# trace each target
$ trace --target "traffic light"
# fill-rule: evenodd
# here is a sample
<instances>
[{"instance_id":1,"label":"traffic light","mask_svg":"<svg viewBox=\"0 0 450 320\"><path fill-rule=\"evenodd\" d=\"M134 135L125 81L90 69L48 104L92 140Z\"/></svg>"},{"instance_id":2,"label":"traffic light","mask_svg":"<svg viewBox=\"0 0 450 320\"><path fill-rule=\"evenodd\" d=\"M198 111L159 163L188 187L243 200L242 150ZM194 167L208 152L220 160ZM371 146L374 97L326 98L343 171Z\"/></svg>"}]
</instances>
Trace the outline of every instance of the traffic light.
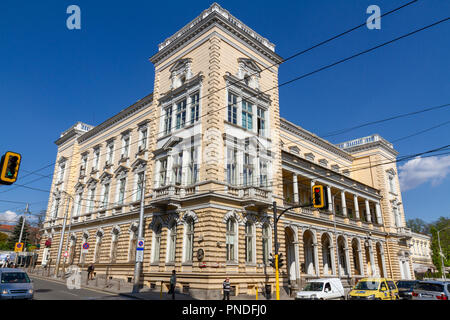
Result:
<instances>
[{"instance_id":1,"label":"traffic light","mask_svg":"<svg viewBox=\"0 0 450 320\"><path fill-rule=\"evenodd\" d=\"M278 267L279 269L283 267L283 256L281 252L278 257Z\"/></svg>"},{"instance_id":2,"label":"traffic light","mask_svg":"<svg viewBox=\"0 0 450 320\"><path fill-rule=\"evenodd\" d=\"M316 208L324 208L326 205L327 207L327 194L324 190L324 187L321 185L317 185L312 187L313 201L313 207Z\"/></svg>"},{"instance_id":3,"label":"traffic light","mask_svg":"<svg viewBox=\"0 0 450 320\"><path fill-rule=\"evenodd\" d=\"M272 257L268 259L270 263L270 266L274 268L276 267L275 264L275 257L271 254L269 255Z\"/></svg>"},{"instance_id":4,"label":"traffic light","mask_svg":"<svg viewBox=\"0 0 450 320\"><path fill-rule=\"evenodd\" d=\"M0 184L10 185L16 182L21 160L21 155L17 153L11 152L6 152L6 154L2 156L0 166Z\"/></svg>"}]
</instances>

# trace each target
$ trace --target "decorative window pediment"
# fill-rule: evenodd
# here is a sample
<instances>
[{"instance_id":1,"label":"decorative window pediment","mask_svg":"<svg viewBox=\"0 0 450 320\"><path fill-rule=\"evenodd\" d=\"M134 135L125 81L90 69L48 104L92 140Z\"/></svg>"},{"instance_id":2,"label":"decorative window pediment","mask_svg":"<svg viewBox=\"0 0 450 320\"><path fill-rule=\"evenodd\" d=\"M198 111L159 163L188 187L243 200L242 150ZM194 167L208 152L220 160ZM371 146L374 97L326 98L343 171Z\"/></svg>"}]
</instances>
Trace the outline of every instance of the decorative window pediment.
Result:
<instances>
[{"instance_id":1,"label":"decorative window pediment","mask_svg":"<svg viewBox=\"0 0 450 320\"><path fill-rule=\"evenodd\" d=\"M181 59L176 62L175 63L169 70L171 74L170 78L171 82L171 90L177 88L181 86L188 80L193 76L191 68L192 63L192 59L188 58L186 59Z\"/></svg>"},{"instance_id":2,"label":"decorative window pediment","mask_svg":"<svg viewBox=\"0 0 450 320\"><path fill-rule=\"evenodd\" d=\"M91 189L95 187L99 180L92 177L87 181L87 184L85 185L87 185L89 189Z\"/></svg>"},{"instance_id":3,"label":"decorative window pediment","mask_svg":"<svg viewBox=\"0 0 450 320\"><path fill-rule=\"evenodd\" d=\"M290 147L289 146L289 151L292 153L299 155L300 153L300 149L298 147L294 146Z\"/></svg>"},{"instance_id":4,"label":"decorative window pediment","mask_svg":"<svg viewBox=\"0 0 450 320\"><path fill-rule=\"evenodd\" d=\"M132 171L136 171L139 172L145 170L147 162L147 161L140 158L139 158L135 160L131 166L132 170Z\"/></svg>"},{"instance_id":5,"label":"decorative window pediment","mask_svg":"<svg viewBox=\"0 0 450 320\"><path fill-rule=\"evenodd\" d=\"M333 170L339 172L340 167L338 166L340 165L332 165L331 168Z\"/></svg>"},{"instance_id":6,"label":"decorative window pediment","mask_svg":"<svg viewBox=\"0 0 450 320\"><path fill-rule=\"evenodd\" d=\"M65 162L69 159L68 158L63 156L59 158L58 163L60 164Z\"/></svg>"},{"instance_id":7,"label":"decorative window pediment","mask_svg":"<svg viewBox=\"0 0 450 320\"><path fill-rule=\"evenodd\" d=\"M393 176L397 175L396 174L395 170L391 168L387 170L386 169L387 174Z\"/></svg>"},{"instance_id":8,"label":"decorative window pediment","mask_svg":"<svg viewBox=\"0 0 450 320\"><path fill-rule=\"evenodd\" d=\"M323 166L327 167L328 165L328 160L324 159L319 159L319 164L321 164Z\"/></svg>"},{"instance_id":9,"label":"decorative window pediment","mask_svg":"<svg viewBox=\"0 0 450 320\"><path fill-rule=\"evenodd\" d=\"M112 174L107 173L109 172L105 172L100 176L100 180L101 184L103 184L110 183L112 176Z\"/></svg>"},{"instance_id":10,"label":"decorative window pediment","mask_svg":"<svg viewBox=\"0 0 450 320\"><path fill-rule=\"evenodd\" d=\"M85 186L85 185L79 182L75 185L74 189L75 187L75 192L77 193L81 193L83 190Z\"/></svg>"},{"instance_id":11,"label":"decorative window pediment","mask_svg":"<svg viewBox=\"0 0 450 320\"><path fill-rule=\"evenodd\" d=\"M306 159L312 161L314 161L315 155L312 153L306 153L305 156Z\"/></svg>"},{"instance_id":12,"label":"decorative window pediment","mask_svg":"<svg viewBox=\"0 0 450 320\"><path fill-rule=\"evenodd\" d=\"M238 70L237 77L240 79L244 79L246 85L254 89L259 89L259 82L261 69L256 63L256 62L250 59L244 58L239 58L238 61L239 68Z\"/></svg>"},{"instance_id":13,"label":"decorative window pediment","mask_svg":"<svg viewBox=\"0 0 450 320\"><path fill-rule=\"evenodd\" d=\"M122 179L120 178L126 177L129 170L130 169L122 165L121 165L114 171L114 174L117 178Z\"/></svg>"}]
</instances>

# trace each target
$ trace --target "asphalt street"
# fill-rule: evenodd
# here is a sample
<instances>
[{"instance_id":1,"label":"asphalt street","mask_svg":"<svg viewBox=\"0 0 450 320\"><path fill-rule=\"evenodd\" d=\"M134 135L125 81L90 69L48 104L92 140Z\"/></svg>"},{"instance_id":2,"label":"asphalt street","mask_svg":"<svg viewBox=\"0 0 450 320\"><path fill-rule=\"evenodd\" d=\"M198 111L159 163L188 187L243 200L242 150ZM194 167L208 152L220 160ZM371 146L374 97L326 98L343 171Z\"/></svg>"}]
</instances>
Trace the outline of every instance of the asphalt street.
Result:
<instances>
[{"instance_id":1,"label":"asphalt street","mask_svg":"<svg viewBox=\"0 0 450 320\"><path fill-rule=\"evenodd\" d=\"M65 284L58 282L50 280L43 280L43 279L34 277L31 275L29 277L33 279L35 292L34 296L34 300L130 300L130 298L120 296L116 294L111 294L104 292L85 288L81 289L69 289Z\"/></svg>"}]
</instances>

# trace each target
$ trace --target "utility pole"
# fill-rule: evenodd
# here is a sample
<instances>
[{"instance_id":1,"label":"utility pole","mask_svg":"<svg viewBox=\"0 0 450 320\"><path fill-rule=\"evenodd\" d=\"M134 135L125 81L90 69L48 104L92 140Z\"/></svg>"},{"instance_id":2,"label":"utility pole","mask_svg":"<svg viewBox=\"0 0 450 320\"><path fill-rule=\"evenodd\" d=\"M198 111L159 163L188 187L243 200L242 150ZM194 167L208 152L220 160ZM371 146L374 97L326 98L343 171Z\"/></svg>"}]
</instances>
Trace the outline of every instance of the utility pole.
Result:
<instances>
[{"instance_id":1,"label":"utility pole","mask_svg":"<svg viewBox=\"0 0 450 320\"><path fill-rule=\"evenodd\" d=\"M29 212L29 205L27 202L26 206L25 213L24 211L23 217L21 229L18 242L20 243L22 240L23 232L25 224L26 218L25 214L29 214L32 212ZM16 265L18 261L18 253L16 253L15 257L14 261L15 259L14 265ZM21 249L24 250L25 248Z\"/></svg>"},{"instance_id":2,"label":"utility pole","mask_svg":"<svg viewBox=\"0 0 450 320\"><path fill-rule=\"evenodd\" d=\"M65 252L68 252L68 246L70 238L70 233L71 229L72 219L73 211L75 202L73 199L72 203L70 219L68 231L67 240L65 247ZM64 254L63 263L63 275L65 274L65 270L66 260L67 259L65 255Z\"/></svg>"},{"instance_id":3,"label":"utility pole","mask_svg":"<svg viewBox=\"0 0 450 320\"><path fill-rule=\"evenodd\" d=\"M442 231L449 228L450 226L449 226L437 231L438 240L439 250L439 254L441 258L441 264L443 275L443 276L444 281L448 281L446 279L446 273L444 261L444 257L441 246L440 242L440 238L439 234L441 230Z\"/></svg>"},{"instance_id":4,"label":"utility pole","mask_svg":"<svg viewBox=\"0 0 450 320\"><path fill-rule=\"evenodd\" d=\"M70 200L71 196L66 192L64 192L66 195L67 201L66 212L64 217L62 229L61 233L60 240L57 257L55 269L55 273L54 278L58 277L59 267L61 255L62 248L63 246L65 231L66 224L69 208Z\"/></svg>"},{"instance_id":5,"label":"utility pole","mask_svg":"<svg viewBox=\"0 0 450 320\"><path fill-rule=\"evenodd\" d=\"M144 222L144 217L145 195L145 185L146 187L145 178L145 172L143 175L142 189L141 194L140 215L139 218L138 234L137 241L139 241L143 238ZM133 293L135 293L139 292L140 281L140 277L142 270L142 263L143 263L137 256L137 249L136 247L135 260L134 282L133 287Z\"/></svg>"},{"instance_id":6,"label":"utility pole","mask_svg":"<svg viewBox=\"0 0 450 320\"><path fill-rule=\"evenodd\" d=\"M335 201L335 196L339 194L339 191L332 196L332 208L334 228L335 239L336 245L336 250L335 248L336 253L336 257L337 261L336 266L335 266L337 270L338 278L341 279L340 265L339 258L339 251L337 235L336 222L336 218Z\"/></svg>"}]
</instances>

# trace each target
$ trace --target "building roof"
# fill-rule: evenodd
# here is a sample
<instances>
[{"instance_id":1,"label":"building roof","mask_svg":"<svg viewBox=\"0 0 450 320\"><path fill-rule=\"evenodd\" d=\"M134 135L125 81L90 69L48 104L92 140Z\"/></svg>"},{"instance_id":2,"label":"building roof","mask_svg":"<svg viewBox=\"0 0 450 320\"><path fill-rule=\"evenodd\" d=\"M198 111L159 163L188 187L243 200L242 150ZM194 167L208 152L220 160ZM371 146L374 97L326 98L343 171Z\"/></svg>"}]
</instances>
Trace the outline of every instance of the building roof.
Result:
<instances>
[{"instance_id":1,"label":"building roof","mask_svg":"<svg viewBox=\"0 0 450 320\"><path fill-rule=\"evenodd\" d=\"M15 226L13 225L9 225L1 224L0 227L0 232L13 232Z\"/></svg>"}]
</instances>

